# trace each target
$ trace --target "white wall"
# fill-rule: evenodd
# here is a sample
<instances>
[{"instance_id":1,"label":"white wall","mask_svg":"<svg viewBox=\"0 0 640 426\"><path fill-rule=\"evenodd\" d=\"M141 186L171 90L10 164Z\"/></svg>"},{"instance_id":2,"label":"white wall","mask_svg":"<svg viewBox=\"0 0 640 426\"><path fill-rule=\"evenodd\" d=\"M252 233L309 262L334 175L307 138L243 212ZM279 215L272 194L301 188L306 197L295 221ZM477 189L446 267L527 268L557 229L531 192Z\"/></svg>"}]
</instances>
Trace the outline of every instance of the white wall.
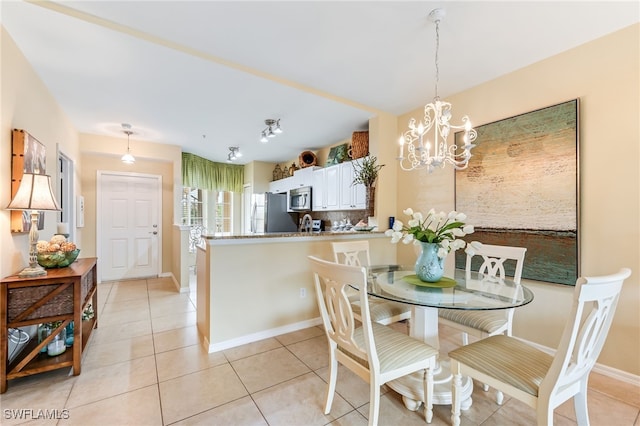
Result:
<instances>
[{"instance_id":1,"label":"white wall","mask_svg":"<svg viewBox=\"0 0 640 426\"><path fill-rule=\"evenodd\" d=\"M74 186L77 194L81 192L79 175L81 170L79 162L78 133L42 82L35 73L4 28L1 28L0 43L2 70L1 76L0 153L0 224L0 278L18 272L28 264L29 239L27 234L10 234L10 213L3 208L8 205L11 199L11 130L15 128L27 131L46 147L46 171L55 181L57 159L56 146L75 163ZM45 228L40 231L40 239L48 239L56 232L57 214L53 212L45 212ZM82 229L76 229L76 242L82 237ZM79 257L83 257L82 250Z\"/></svg>"}]
</instances>

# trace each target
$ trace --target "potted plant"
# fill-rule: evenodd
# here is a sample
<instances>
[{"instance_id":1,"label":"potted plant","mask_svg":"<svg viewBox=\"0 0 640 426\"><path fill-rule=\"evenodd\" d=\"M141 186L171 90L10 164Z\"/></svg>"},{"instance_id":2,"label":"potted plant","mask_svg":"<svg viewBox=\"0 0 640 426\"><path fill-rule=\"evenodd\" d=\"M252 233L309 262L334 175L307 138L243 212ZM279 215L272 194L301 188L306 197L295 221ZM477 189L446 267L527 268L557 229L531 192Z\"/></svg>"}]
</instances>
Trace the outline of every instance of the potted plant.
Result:
<instances>
[{"instance_id":1,"label":"potted plant","mask_svg":"<svg viewBox=\"0 0 640 426\"><path fill-rule=\"evenodd\" d=\"M366 220L370 217L374 216L375 202L375 184L380 171L384 165L377 164L377 158L373 156L362 157L362 161L353 161L354 173L354 179L351 185L362 184L366 187Z\"/></svg>"}]
</instances>

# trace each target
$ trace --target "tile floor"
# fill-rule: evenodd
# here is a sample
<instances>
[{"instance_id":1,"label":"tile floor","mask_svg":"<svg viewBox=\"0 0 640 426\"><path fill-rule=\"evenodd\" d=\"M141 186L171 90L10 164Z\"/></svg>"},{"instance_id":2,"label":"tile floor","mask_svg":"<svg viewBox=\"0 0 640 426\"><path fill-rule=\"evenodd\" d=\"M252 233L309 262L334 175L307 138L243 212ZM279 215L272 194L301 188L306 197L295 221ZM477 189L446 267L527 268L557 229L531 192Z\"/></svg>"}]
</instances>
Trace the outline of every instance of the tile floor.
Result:
<instances>
[{"instance_id":1,"label":"tile floor","mask_svg":"<svg viewBox=\"0 0 640 426\"><path fill-rule=\"evenodd\" d=\"M178 294L169 279L134 280L99 284L99 325L86 348L81 376L69 376L69 369L64 369L11 381L7 392L0 396L1 424L114 425L366 425L368 413L368 385L345 369L340 371L336 397L330 415L323 414L328 367L325 335L320 327L314 327L209 355L200 348L192 294ZM591 424L607 426L640 426L640 389L593 373L590 383L589 399ZM483 392L477 385L474 390L472 407L463 413L462 425L532 425L536 422L533 410L506 395L503 407L495 405L495 391ZM381 398L380 425L425 425L422 413L406 411L398 394L389 390ZM554 411L557 425L576 425L573 406L569 401ZM450 406L436 406L432 425L449 425ZM441 332L443 352L456 345L451 331L443 328ZM58 410L58 420L33 419L43 413ZM25 409L22 420L15 417L18 409Z\"/></svg>"}]
</instances>

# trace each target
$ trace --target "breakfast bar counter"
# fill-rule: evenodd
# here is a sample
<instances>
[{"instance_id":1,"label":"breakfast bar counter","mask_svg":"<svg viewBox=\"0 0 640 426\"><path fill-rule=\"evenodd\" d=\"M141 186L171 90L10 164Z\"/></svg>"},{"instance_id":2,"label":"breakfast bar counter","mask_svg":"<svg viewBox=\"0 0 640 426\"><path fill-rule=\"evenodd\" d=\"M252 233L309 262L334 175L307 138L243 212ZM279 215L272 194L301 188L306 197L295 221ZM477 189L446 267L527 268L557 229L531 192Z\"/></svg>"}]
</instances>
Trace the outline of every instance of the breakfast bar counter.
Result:
<instances>
[{"instance_id":1,"label":"breakfast bar counter","mask_svg":"<svg viewBox=\"0 0 640 426\"><path fill-rule=\"evenodd\" d=\"M307 257L311 255L333 261L331 242L350 239L369 240L372 264L394 263L396 259L396 247L383 232L322 232L309 234L305 233L270 234L234 236L206 236L196 255L197 281L197 325L207 351L214 352L321 324Z\"/></svg>"}]
</instances>

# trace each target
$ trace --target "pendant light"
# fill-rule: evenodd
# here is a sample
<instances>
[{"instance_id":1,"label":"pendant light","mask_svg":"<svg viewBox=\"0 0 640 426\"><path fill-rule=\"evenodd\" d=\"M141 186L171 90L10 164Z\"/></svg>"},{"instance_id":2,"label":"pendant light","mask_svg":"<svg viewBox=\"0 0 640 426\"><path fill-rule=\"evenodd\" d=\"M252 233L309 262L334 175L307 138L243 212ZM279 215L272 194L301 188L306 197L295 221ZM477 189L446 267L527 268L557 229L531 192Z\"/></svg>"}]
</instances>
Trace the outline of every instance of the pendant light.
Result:
<instances>
[{"instance_id":1,"label":"pendant light","mask_svg":"<svg viewBox=\"0 0 640 426\"><path fill-rule=\"evenodd\" d=\"M125 154L121 157L121 161L126 164L134 164L135 162L135 157L131 154L130 149L130 135L134 133L131 129L131 125L126 123L122 124L123 131L127 136L127 150Z\"/></svg>"}]
</instances>

